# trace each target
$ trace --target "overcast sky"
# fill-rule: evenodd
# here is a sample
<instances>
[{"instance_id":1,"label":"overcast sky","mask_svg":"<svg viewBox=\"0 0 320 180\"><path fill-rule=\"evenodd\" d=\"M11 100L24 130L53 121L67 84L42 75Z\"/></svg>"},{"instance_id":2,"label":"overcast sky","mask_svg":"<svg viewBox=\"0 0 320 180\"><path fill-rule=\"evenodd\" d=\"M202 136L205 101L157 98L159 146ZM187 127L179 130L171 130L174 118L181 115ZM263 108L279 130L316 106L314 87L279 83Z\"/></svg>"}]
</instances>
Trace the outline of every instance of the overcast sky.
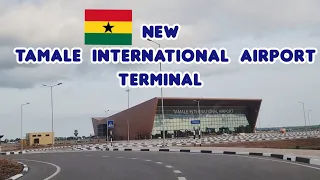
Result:
<instances>
[{"instance_id":1,"label":"overcast sky","mask_svg":"<svg viewBox=\"0 0 320 180\"><path fill-rule=\"evenodd\" d=\"M278 63L273 65L241 65L236 61L243 47L263 47L320 47L320 18L320 0L270 0L266 1L248 0L227 0L223 1L207 0L188 1L184 0L137 0L133 1L123 0L112 1L98 0L48 0L44 1L36 0L0 0L0 133L9 138L20 137L20 104L27 102L32 103L24 107L23 122L23 133L38 131L51 131L50 89L40 86L46 84L52 85L59 82L64 84L54 88L54 100L55 130L57 136L72 136L75 129L79 129L79 136L88 135L93 132L91 121L91 117L104 116L107 109L112 113L119 112L127 107L127 95L124 89L120 88L116 72L122 70L158 70L158 65L90 65L87 57L82 65L18 65L12 52L13 48L17 46L38 47L84 47L83 33L84 9L91 8L108 9L112 8L125 9L133 9L134 46L142 47L156 47L151 42L139 40L139 28L142 23L179 23L182 27L178 41L164 41L158 42L164 47L226 47L233 62L228 65L164 65L163 70L200 71L205 86L201 89L164 89L164 96L177 97L255 98L262 98L261 127L297 125L304 125L302 106L297 101L305 102L306 111L312 109L310 116L311 124L320 124L320 116L317 112L320 106L320 65L317 61L311 65L282 65ZM131 106L160 95L160 89L131 89L130 100Z\"/></svg>"}]
</instances>

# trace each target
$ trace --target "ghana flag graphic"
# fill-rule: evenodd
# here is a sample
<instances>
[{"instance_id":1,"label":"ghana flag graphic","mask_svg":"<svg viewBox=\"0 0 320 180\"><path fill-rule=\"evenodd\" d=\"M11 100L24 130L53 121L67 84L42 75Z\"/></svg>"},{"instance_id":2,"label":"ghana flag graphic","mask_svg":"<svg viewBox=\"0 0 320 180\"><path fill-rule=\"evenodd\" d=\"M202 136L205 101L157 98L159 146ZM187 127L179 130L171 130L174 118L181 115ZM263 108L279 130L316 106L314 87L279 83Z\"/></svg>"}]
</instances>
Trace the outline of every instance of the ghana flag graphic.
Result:
<instances>
[{"instance_id":1,"label":"ghana flag graphic","mask_svg":"<svg viewBox=\"0 0 320 180\"><path fill-rule=\"evenodd\" d=\"M132 10L112 10L90 9L85 9L85 23L84 27L85 35L85 44L88 45L132 45Z\"/></svg>"}]
</instances>

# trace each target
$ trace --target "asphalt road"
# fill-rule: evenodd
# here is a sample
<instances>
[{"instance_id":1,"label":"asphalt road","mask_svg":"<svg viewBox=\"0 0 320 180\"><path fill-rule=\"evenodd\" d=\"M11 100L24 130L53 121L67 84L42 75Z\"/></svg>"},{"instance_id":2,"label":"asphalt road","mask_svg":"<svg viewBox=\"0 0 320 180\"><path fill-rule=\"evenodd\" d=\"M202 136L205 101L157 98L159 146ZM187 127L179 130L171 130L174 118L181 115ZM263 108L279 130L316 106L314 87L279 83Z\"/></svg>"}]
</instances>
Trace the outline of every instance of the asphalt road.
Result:
<instances>
[{"instance_id":1,"label":"asphalt road","mask_svg":"<svg viewBox=\"0 0 320 180\"><path fill-rule=\"evenodd\" d=\"M96 151L82 151L78 152L74 152L30 154L15 155L9 156L9 158L18 160L28 165L30 169L27 175L21 178L21 180L69 180L73 179L82 180L139 180L143 179L152 180L210 180L231 180L235 179L240 180L281 180L285 179L296 180L319 180L320 174L320 167L303 164L294 163L270 158L260 157L229 155L199 154L185 153L157 152L118 152Z\"/></svg>"}]
</instances>

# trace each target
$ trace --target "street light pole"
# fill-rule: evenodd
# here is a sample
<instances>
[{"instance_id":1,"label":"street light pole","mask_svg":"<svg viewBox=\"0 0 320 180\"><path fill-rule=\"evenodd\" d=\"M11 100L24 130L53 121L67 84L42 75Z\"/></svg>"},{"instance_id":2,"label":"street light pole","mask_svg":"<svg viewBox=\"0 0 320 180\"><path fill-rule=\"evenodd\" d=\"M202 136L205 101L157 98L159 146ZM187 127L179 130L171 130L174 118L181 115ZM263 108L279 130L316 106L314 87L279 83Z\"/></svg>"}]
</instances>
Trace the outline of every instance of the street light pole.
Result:
<instances>
[{"instance_id":1,"label":"street light pole","mask_svg":"<svg viewBox=\"0 0 320 180\"><path fill-rule=\"evenodd\" d=\"M130 138L130 126L128 118L127 121L127 140L129 144ZM130 94L129 96L130 92L130 89L127 89L126 91L128 94L128 108L129 110L130 102Z\"/></svg>"},{"instance_id":2,"label":"street light pole","mask_svg":"<svg viewBox=\"0 0 320 180\"><path fill-rule=\"evenodd\" d=\"M310 127L311 126L310 121L310 112L313 110L308 110L308 115L307 113L308 117L308 121Z\"/></svg>"},{"instance_id":3,"label":"street light pole","mask_svg":"<svg viewBox=\"0 0 320 180\"><path fill-rule=\"evenodd\" d=\"M163 87L160 88L161 92L161 100L162 116L162 123L163 139L163 147L165 147L165 125L164 110L164 105L163 101L164 103L163 96ZM150 39L146 39L149 41L158 45L158 48L162 47L161 46L160 44ZM160 73L162 70L162 64L161 62L159 63L160 67Z\"/></svg>"},{"instance_id":4,"label":"street light pole","mask_svg":"<svg viewBox=\"0 0 320 180\"><path fill-rule=\"evenodd\" d=\"M305 131L307 131L307 124L305 110L305 106L304 102L297 102L301 104L302 104L303 112L305 124Z\"/></svg>"},{"instance_id":5,"label":"street light pole","mask_svg":"<svg viewBox=\"0 0 320 180\"><path fill-rule=\"evenodd\" d=\"M109 130L108 125L108 114L109 110L105 110L107 122L107 129L106 136L107 140L106 138L106 144L108 144L108 136L109 138L108 133L108 128Z\"/></svg>"},{"instance_id":6,"label":"street light pole","mask_svg":"<svg viewBox=\"0 0 320 180\"><path fill-rule=\"evenodd\" d=\"M23 151L23 106L31 104L30 103L29 101L28 103L22 104L21 105L21 128L20 131L21 129L20 135L21 133L20 141L21 151Z\"/></svg>"},{"instance_id":7,"label":"street light pole","mask_svg":"<svg viewBox=\"0 0 320 180\"><path fill-rule=\"evenodd\" d=\"M52 132L52 150L54 147L55 142L54 129L54 118L53 103L53 87L61 85L63 83L58 83L54 85L47 85L43 84L42 86L51 88L50 89L51 97L51 116Z\"/></svg>"}]
</instances>

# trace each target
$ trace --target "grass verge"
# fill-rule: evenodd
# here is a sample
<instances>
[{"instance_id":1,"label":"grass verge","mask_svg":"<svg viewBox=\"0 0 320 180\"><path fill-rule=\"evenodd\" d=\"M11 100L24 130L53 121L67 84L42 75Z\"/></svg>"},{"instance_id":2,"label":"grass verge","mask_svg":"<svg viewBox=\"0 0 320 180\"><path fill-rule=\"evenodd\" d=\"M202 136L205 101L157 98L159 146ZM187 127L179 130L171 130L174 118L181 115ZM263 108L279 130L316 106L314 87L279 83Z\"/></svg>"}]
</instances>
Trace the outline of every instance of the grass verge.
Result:
<instances>
[{"instance_id":1,"label":"grass verge","mask_svg":"<svg viewBox=\"0 0 320 180\"><path fill-rule=\"evenodd\" d=\"M13 176L20 173L22 171L23 167L22 165L16 162L10 161L12 160L4 159L0 159L0 180L4 180Z\"/></svg>"}]
</instances>

